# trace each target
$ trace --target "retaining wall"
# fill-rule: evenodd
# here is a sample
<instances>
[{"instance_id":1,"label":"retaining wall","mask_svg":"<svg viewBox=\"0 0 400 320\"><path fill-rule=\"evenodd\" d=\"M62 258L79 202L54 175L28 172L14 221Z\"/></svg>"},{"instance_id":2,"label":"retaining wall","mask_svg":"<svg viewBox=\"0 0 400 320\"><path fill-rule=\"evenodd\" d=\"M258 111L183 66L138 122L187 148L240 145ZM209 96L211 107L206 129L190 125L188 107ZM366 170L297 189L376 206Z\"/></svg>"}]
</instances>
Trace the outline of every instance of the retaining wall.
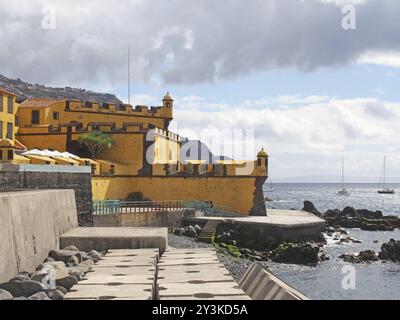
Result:
<instances>
[{"instance_id":1,"label":"retaining wall","mask_svg":"<svg viewBox=\"0 0 400 320\"><path fill-rule=\"evenodd\" d=\"M59 248L60 235L78 226L76 211L75 199L73 190L44 190L40 191L28 191L0 193L0 283L7 281L19 272L24 271L32 272L47 257L50 250Z\"/></svg>"}]
</instances>

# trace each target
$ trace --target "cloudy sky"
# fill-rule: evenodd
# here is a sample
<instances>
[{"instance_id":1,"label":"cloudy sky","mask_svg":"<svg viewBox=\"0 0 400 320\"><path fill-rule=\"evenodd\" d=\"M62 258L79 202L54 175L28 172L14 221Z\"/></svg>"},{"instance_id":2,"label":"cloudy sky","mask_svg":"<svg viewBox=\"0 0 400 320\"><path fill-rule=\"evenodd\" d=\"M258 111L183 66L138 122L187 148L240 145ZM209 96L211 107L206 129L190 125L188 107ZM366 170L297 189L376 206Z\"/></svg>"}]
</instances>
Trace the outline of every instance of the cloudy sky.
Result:
<instances>
[{"instance_id":1,"label":"cloudy sky","mask_svg":"<svg viewBox=\"0 0 400 320\"><path fill-rule=\"evenodd\" d=\"M0 73L6 76L49 85L81 87L118 94L121 99L127 101L127 47L131 46L134 103L158 104L168 89L176 99L174 130L196 139L205 131L221 130L228 147L241 144L236 132L254 130L256 150L265 147L271 156L270 175L275 180L304 176L322 181L340 181L341 157L345 157L348 180L379 181L384 154L388 159L388 175L400 181L399 129L400 123L400 91L397 86L400 75L400 2L396 0L188 0L85 0L2 0L0 8ZM354 5L356 21L348 20L348 9L345 5ZM255 150L243 150L242 158L253 156ZM349 29L343 28L343 22L356 27Z\"/></svg>"}]
</instances>

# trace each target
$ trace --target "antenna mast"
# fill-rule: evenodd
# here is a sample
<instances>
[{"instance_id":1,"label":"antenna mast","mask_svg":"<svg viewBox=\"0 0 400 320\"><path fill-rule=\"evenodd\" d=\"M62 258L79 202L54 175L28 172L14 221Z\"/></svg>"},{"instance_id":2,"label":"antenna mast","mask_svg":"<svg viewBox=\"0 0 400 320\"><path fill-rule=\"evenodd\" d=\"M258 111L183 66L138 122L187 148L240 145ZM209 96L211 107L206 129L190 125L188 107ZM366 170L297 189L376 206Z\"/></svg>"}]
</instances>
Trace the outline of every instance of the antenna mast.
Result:
<instances>
[{"instance_id":1,"label":"antenna mast","mask_svg":"<svg viewBox=\"0 0 400 320\"><path fill-rule=\"evenodd\" d=\"M130 106L131 102L131 78L130 61L130 46L128 46L128 103Z\"/></svg>"}]
</instances>

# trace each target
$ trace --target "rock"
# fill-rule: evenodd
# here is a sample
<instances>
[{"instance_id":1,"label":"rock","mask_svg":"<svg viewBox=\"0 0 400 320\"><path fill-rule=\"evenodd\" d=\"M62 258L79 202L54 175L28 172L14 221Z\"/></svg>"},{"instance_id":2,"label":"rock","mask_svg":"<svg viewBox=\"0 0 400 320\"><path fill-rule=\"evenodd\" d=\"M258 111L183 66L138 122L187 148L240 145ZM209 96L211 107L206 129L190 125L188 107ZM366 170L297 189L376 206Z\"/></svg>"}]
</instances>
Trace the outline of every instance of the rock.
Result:
<instances>
[{"instance_id":1,"label":"rock","mask_svg":"<svg viewBox=\"0 0 400 320\"><path fill-rule=\"evenodd\" d=\"M51 262L55 262L56 260L50 257L47 257L44 261L44 263Z\"/></svg>"},{"instance_id":2,"label":"rock","mask_svg":"<svg viewBox=\"0 0 400 320\"><path fill-rule=\"evenodd\" d=\"M29 297L33 295L38 292L45 291L45 288L43 284L39 282L31 280L26 280L28 281L10 282L0 284L0 289L7 291L15 297Z\"/></svg>"},{"instance_id":3,"label":"rock","mask_svg":"<svg viewBox=\"0 0 400 320\"><path fill-rule=\"evenodd\" d=\"M52 300L64 300L64 297L66 293L65 294L62 292L56 289L52 290L50 290L46 292L48 297ZM65 290L64 287L63 289Z\"/></svg>"},{"instance_id":4,"label":"rock","mask_svg":"<svg viewBox=\"0 0 400 320\"><path fill-rule=\"evenodd\" d=\"M80 250L75 246L71 245L66 247L62 250L74 251L75 252L80 252Z\"/></svg>"},{"instance_id":5,"label":"rock","mask_svg":"<svg viewBox=\"0 0 400 320\"><path fill-rule=\"evenodd\" d=\"M272 259L273 261L281 263L293 264L308 265L316 265L319 260L318 253L319 255L319 248L317 245L313 245L309 243L301 243L297 244L289 243L283 243L274 251Z\"/></svg>"},{"instance_id":6,"label":"rock","mask_svg":"<svg viewBox=\"0 0 400 320\"><path fill-rule=\"evenodd\" d=\"M310 201L304 201L304 208L301 210L317 215L321 215L321 213L315 208L314 204Z\"/></svg>"},{"instance_id":7,"label":"rock","mask_svg":"<svg viewBox=\"0 0 400 320\"><path fill-rule=\"evenodd\" d=\"M350 218L354 218L358 217L358 214L356 209L352 207L348 207L344 208L342 212L341 212L339 216L344 217Z\"/></svg>"},{"instance_id":8,"label":"rock","mask_svg":"<svg viewBox=\"0 0 400 320\"><path fill-rule=\"evenodd\" d=\"M380 211L372 211L364 209L360 209L362 210L357 210L357 214L363 218L370 219L383 219L383 213Z\"/></svg>"},{"instance_id":9,"label":"rock","mask_svg":"<svg viewBox=\"0 0 400 320\"><path fill-rule=\"evenodd\" d=\"M374 240L373 242L374 244L378 244L380 242L378 240Z\"/></svg>"},{"instance_id":10,"label":"rock","mask_svg":"<svg viewBox=\"0 0 400 320\"><path fill-rule=\"evenodd\" d=\"M61 292L62 294L66 295L68 292L65 288L60 286L56 286L56 290Z\"/></svg>"},{"instance_id":11,"label":"rock","mask_svg":"<svg viewBox=\"0 0 400 320\"><path fill-rule=\"evenodd\" d=\"M51 300L45 292L39 292L29 297L28 300Z\"/></svg>"},{"instance_id":12,"label":"rock","mask_svg":"<svg viewBox=\"0 0 400 320\"><path fill-rule=\"evenodd\" d=\"M70 274L65 275L65 274L62 276L58 276L60 277L56 279L56 286L60 286L64 288L68 291L75 285L78 284L78 279L73 276L68 275Z\"/></svg>"},{"instance_id":13,"label":"rock","mask_svg":"<svg viewBox=\"0 0 400 320\"><path fill-rule=\"evenodd\" d=\"M374 262L379 260L377 255L376 255L375 251L371 250L367 250L365 251L361 251L358 255L352 254L344 254L339 257L341 259L348 263L358 264L365 263L369 263Z\"/></svg>"},{"instance_id":14,"label":"rock","mask_svg":"<svg viewBox=\"0 0 400 320\"><path fill-rule=\"evenodd\" d=\"M68 267L68 271L69 275L73 276L79 281L81 281L85 275L85 273L78 267Z\"/></svg>"},{"instance_id":15,"label":"rock","mask_svg":"<svg viewBox=\"0 0 400 320\"><path fill-rule=\"evenodd\" d=\"M11 282L22 282L26 281L31 280L30 275L29 277L29 273L21 273L19 274L13 278L8 281Z\"/></svg>"},{"instance_id":16,"label":"rock","mask_svg":"<svg viewBox=\"0 0 400 320\"><path fill-rule=\"evenodd\" d=\"M92 259L88 253L81 251L80 252L82 259L82 261L86 261L87 260Z\"/></svg>"},{"instance_id":17,"label":"rock","mask_svg":"<svg viewBox=\"0 0 400 320\"><path fill-rule=\"evenodd\" d=\"M76 267L73 268L78 268L81 272L85 273L85 274L90 271L91 266L95 265L94 264L94 260L90 258L91 259L86 260L81 263Z\"/></svg>"},{"instance_id":18,"label":"rock","mask_svg":"<svg viewBox=\"0 0 400 320\"><path fill-rule=\"evenodd\" d=\"M388 243L384 243L381 248L381 252L379 254L379 258L383 260L387 260L395 262L400 262L400 241L397 241L393 239L391 239Z\"/></svg>"},{"instance_id":19,"label":"rock","mask_svg":"<svg viewBox=\"0 0 400 320\"><path fill-rule=\"evenodd\" d=\"M322 254L319 258L320 261L325 262L323 261L328 261L331 259L324 254Z\"/></svg>"},{"instance_id":20,"label":"rock","mask_svg":"<svg viewBox=\"0 0 400 320\"><path fill-rule=\"evenodd\" d=\"M90 250L92 251L88 252L89 257L90 257L96 262L97 262L103 258L103 255L95 250Z\"/></svg>"},{"instance_id":21,"label":"rock","mask_svg":"<svg viewBox=\"0 0 400 320\"><path fill-rule=\"evenodd\" d=\"M73 251L67 250L51 250L49 254L50 257L57 261L61 261L65 263L67 265L75 265L79 264L82 260L82 258L80 252Z\"/></svg>"},{"instance_id":22,"label":"rock","mask_svg":"<svg viewBox=\"0 0 400 320\"><path fill-rule=\"evenodd\" d=\"M187 226L189 227L186 227L184 232L183 235L191 238L196 238L198 237L197 232L195 228L196 227L191 226Z\"/></svg>"},{"instance_id":23,"label":"rock","mask_svg":"<svg viewBox=\"0 0 400 320\"><path fill-rule=\"evenodd\" d=\"M9 292L5 290L0 289L0 301L8 300L12 300L13 299L13 295Z\"/></svg>"},{"instance_id":24,"label":"rock","mask_svg":"<svg viewBox=\"0 0 400 320\"><path fill-rule=\"evenodd\" d=\"M203 230L202 229L199 225L195 225L195 227L197 234L201 234L199 233Z\"/></svg>"}]
</instances>

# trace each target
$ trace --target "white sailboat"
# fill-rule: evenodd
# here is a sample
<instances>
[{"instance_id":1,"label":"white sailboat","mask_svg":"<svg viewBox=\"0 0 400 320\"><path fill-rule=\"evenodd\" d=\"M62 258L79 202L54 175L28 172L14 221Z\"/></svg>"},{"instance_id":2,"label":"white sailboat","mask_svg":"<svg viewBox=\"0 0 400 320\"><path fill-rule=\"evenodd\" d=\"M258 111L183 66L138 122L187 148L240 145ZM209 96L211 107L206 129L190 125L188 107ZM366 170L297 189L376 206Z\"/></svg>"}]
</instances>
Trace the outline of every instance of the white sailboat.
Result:
<instances>
[{"instance_id":1,"label":"white sailboat","mask_svg":"<svg viewBox=\"0 0 400 320\"><path fill-rule=\"evenodd\" d=\"M383 182L382 189L377 191L380 194L395 194L395 190L386 187L386 155L384 158L383 179Z\"/></svg>"},{"instance_id":2,"label":"white sailboat","mask_svg":"<svg viewBox=\"0 0 400 320\"><path fill-rule=\"evenodd\" d=\"M342 157L342 189L336 193L340 196L350 196L350 195L349 191L345 188L344 181L344 160Z\"/></svg>"}]
</instances>

